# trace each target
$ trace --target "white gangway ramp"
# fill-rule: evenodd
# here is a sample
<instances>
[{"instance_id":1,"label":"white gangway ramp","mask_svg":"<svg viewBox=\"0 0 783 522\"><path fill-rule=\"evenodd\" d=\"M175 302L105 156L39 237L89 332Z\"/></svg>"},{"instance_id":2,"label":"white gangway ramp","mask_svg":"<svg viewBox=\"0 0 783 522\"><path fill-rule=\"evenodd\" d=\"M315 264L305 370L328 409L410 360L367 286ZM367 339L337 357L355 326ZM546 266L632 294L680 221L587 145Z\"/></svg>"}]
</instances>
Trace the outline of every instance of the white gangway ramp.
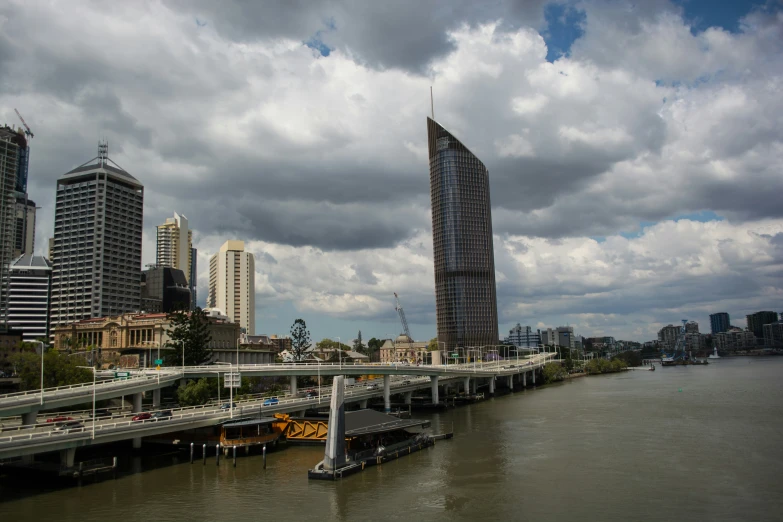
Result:
<instances>
[{"instance_id":1,"label":"white gangway ramp","mask_svg":"<svg viewBox=\"0 0 783 522\"><path fill-rule=\"evenodd\" d=\"M327 437L323 466L324 470L333 472L338 469L346 466L345 420L344 391L344 376L335 376L333 382Z\"/></svg>"}]
</instances>

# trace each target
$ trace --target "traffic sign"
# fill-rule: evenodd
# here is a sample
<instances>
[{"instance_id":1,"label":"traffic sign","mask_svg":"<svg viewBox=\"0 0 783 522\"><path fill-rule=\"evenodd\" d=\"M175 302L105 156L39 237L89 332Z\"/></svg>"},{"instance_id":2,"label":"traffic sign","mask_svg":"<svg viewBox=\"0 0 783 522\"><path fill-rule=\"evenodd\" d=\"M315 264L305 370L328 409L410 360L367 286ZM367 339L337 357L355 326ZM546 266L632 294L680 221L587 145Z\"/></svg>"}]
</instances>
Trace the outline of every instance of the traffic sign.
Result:
<instances>
[{"instance_id":1,"label":"traffic sign","mask_svg":"<svg viewBox=\"0 0 783 522\"><path fill-rule=\"evenodd\" d=\"M237 373L226 373L224 379L224 386L227 388L239 388L241 385L241 375L238 371Z\"/></svg>"},{"instance_id":2,"label":"traffic sign","mask_svg":"<svg viewBox=\"0 0 783 522\"><path fill-rule=\"evenodd\" d=\"M451 357L455 359L458 359L459 358L459 354L451 354Z\"/></svg>"},{"instance_id":3,"label":"traffic sign","mask_svg":"<svg viewBox=\"0 0 783 522\"><path fill-rule=\"evenodd\" d=\"M156 366L164 365L163 364L163 360L161 359L156 359L154 362Z\"/></svg>"},{"instance_id":4,"label":"traffic sign","mask_svg":"<svg viewBox=\"0 0 783 522\"><path fill-rule=\"evenodd\" d=\"M114 377L117 378L121 379L130 378L131 374L127 371L119 371L114 373Z\"/></svg>"}]
</instances>

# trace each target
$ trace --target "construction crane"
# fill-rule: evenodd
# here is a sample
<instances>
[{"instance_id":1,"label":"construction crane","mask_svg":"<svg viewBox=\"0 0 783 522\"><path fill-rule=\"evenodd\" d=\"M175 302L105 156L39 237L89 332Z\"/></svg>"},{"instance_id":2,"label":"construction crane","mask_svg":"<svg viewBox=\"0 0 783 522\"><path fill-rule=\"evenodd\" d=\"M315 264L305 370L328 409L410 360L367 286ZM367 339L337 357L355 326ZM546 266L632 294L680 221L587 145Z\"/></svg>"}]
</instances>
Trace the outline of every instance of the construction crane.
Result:
<instances>
[{"instance_id":1,"label":"construction crane","mask_svg":"<svg viewBox=\"0 0 783 522\"><path fill-rule=\"evenodd\" d=\"M400 318L403 329L403 333L406 335L410 342L414 342L410 332L404 312L399 300L397 293L394 293L396 304L395 310L397 311Z\"/></svg>"},{"instance_id":2,"label":"construction crane","mask_svg":"<svg viewBox=\"0 0 783 522\"><path fill-rule=\"evenodd\" d=\"M17 109L15 108L14 110L24 126L26 130L25 129L25 134L32 138L35 136Z\"/></svg>"}]
</instances>

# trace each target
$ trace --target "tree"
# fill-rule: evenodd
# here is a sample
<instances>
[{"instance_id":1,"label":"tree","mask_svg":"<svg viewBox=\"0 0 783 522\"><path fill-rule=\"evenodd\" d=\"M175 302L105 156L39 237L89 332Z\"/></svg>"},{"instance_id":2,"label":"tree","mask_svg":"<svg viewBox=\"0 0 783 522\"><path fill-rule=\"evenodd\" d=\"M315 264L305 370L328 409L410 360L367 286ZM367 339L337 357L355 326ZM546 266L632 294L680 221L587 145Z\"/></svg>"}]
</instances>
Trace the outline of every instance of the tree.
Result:
<instances>
[{"instance_id":1,"label":"tree","mask_svg":"<svg viewBox=\"0 0 783 522\"><path fill-rule=\"evenodd\" d=\"M92 371L78 366L87 366L86 360L80 356L70 357L57 351L49 351L44 354L44 383L45 388L92 382L93 378ZM41 357L33 351L26 351L12 355L11 362L20 379L20 389L23 391L41 388Z\"/></svg>"},{"instance_id":2,"label":"tree","mask_svg":"<svg viewBox=\"0 0 783 522\"><path fill-rule=\"evenodd\" d=\"M344 343L338 342L328 338L325 338L320 341L316 343L316 349L321 350L337 350L348 351L352 348Z\"/></svg>"},{"instance_id":3,"label":"tree","mask_svg":"<svg viewBox=\"0 0 783 522\"><path fill-rule=\"evenodd\" d=\"M370 361L380 361L379 353L380 349L384 342L374 337L368 341L367 348L367 354L370 358Z\"/></svg>"},{"instance_id":4,"label":"tree","mask_svg":"<svg viewBox=\"0 0 783 522\"><path fill-rule=\"evenodd\" d=\"M178 386L177 393L178 402L182 407L191 406L196 406L205 404L209 401L211 394L211 387L208 379L204 378L197 380L190 380L187 384Z\"/></svg>"},{"instance_id":5,"label":"tree","mask_svg":"<svg viewBox=\"0 0 783 522\"><path fill-rule=\"evenodd\" d=\"M310 334L303 319L299 318L294 321L290 331L292 342L292 349L291 347L292 356L295 361L299 361L303 359L307 350L311 347L311 343Z\"/></svg>"},{"instance_id":6,"label":"tree","mask_svg":"<svg viewBox=\"0 0 783 522\"><path fill-rule=\"evenodd\" d=\"M171 350L165 356L166 364L172 366L182 366L183 341L184 343L185 365L196 366L208 363L212 360L213 354L209 345L212 339L209 329L209 321L206 312L197 306L192 312L176 311L168 315L171 328L167 332L169 339L165 346Z\"/></svg>"},{"instance_id":7,"label":"tree","mask_svg":"<svg viewBox=\"0 0 783 522\"><path fill-rule=\"evenodd\" d=\"M439 345L437 337L435 337L430 340L427 349L429 351L439 350Z\"/></svg>"},{"instance_id":8,"label":"tree","mask_svg":"<svg viewBox=\"0 0 783 522\"><path fill-rule=\"evenodd\" d=\"M353 350L359 353L365 354L366 350L365 346L362 342L362 337L361 330L359 330L358 333L357 339L355 339L353 347Z\"/></svg>"},{"instance_id":9,"label":"tree","mask_svg":"<svg viewBox=\"0 0 783 522\"><path fill-rule=\"evenodd\" d=\"M567 375L567 371L563 366L558 363L551 362L544 365L542 372L544 379L545 384L564 380Z\"/></svg>"}]
</instances>

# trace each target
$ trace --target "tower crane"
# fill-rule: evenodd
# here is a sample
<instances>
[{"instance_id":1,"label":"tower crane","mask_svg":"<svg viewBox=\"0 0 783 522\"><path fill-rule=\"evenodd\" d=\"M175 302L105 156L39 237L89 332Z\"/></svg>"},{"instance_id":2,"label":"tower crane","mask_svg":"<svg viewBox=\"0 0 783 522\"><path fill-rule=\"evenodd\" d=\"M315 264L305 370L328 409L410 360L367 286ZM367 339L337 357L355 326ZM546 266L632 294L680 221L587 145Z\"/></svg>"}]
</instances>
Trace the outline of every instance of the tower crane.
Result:
<instances>
[{"instance_id":1,"label":"tower crane","mask_svg":"<svg viewBox=\"0 0 783 522\"><path fill-rule=\"evenodd\" d=\"M17 109L15 108L14 110L21 121L26 130L25 129L25 134L32 138L35 136Z\"/></svg>"},{"instance_id":2,"label":"tower crane","mask_svg":"<svg viewBox=\"0 0 783 522\"><path fill-rule=\"evenodd\" d=\"M396 303L395 310L397 311L400 318L403 329L403 333L407 336L410 342L413 341L402 306L401 305L396 291L394 294Z\"/></svg>"}]
</instances>

